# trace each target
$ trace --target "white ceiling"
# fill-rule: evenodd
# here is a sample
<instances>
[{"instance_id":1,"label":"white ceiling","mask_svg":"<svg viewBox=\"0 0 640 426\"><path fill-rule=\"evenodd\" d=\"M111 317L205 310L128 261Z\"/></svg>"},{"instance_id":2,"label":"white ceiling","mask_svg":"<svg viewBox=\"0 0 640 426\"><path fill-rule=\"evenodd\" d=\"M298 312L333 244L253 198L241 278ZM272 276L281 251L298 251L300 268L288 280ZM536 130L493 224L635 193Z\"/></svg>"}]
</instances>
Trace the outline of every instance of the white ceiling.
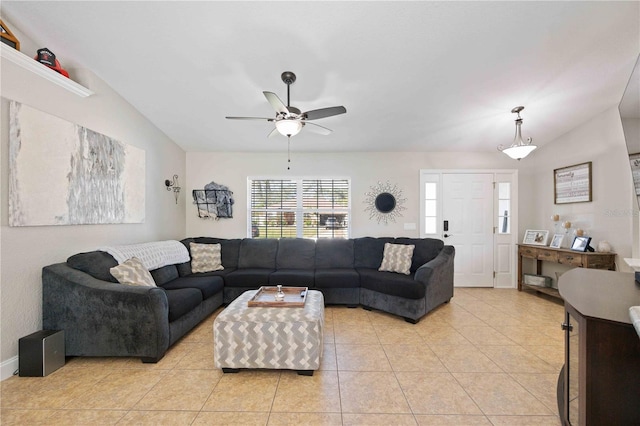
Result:
<instances>
[{"instance_id":1,"label":"white ceiling","mask_svg":"<svg viewBox=\"0 0 640 426\"><path fill-rule=\"evenodd\" d=\"M511 108L523 104L523 137L531 136L540 147L618 103L640 50L640 2L303 2L184 2L180 1L96 2L91 1L53 2L2 1L2 14L28 37L52 50L65 68L88 68L105 81L186 151L280 151L287 146L285 137L266 139L273 123L226 120L224 116L276 116L261 91L275 91L286 103L286 88L279 76L285 69L295 72L298 80L291 87L291 104L303 111L344 104L348 113L315 122L335 130L330 136L316 135L305 129L291 140L296 151L446 151L495 152L497 144L511 144L515 129Z\"/></svg>"}]
</instances>

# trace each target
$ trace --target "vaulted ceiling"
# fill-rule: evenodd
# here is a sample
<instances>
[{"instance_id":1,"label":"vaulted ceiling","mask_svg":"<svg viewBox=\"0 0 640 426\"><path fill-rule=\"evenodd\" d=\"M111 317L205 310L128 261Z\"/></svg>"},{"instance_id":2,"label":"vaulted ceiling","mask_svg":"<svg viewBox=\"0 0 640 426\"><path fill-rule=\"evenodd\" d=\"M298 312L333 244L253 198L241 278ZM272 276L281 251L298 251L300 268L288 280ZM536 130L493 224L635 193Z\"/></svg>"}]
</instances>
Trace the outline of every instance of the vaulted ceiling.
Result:
<instances>
[{"instance_id":1,"label":"vaulted ceiling","mask_svg":"<svg viewBox=\"0 0 640 426\"><path fill-rule=\"evenodd\" d=\"M497 144L511 144L515 130L512 108L523 104L523 136L533 136L535 144L544 145L607 109L618 104L640 50L640 2L435 2L428 1L330 2L104 1L2 1L1 14L37 43L52 50L66 69L86 68L94 72L186 151L279 151L286 147L286 138L266 139L274 124L266 122L225 120L225 115L271 117L275 115L261 91L275 91L286 103L286 87L279 77L283 71L295 71L298 80L291 86L291 103L302 111L343 104L348 113L316 122L335 131L327 137L304 130L291 140L297 151L448 151L495 152Z\"/></svg>"}]
</instances>

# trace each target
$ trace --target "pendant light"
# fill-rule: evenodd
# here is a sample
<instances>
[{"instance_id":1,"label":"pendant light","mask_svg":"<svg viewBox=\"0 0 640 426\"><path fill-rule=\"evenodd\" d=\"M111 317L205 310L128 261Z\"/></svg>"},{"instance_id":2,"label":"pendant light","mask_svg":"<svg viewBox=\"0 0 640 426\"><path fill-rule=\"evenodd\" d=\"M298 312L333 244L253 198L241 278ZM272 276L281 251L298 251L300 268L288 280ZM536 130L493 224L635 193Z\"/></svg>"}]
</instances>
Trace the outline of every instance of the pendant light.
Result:
<instances>
[{"instance_id":1,"label":"pendant light","mask_svg":"<svg viewBox=\"0 0 640 426\"><path fill-rule=\"evenodd\" d=\"M515 121L516 127L516 131L514 141L510 146L505 148L502 144L496 148L507 155L511 158L517 160L524 158L537 148L537 146L531 144L533 138L529 137L526 142L522 139L521 130L521 126L523 121L519 114L524 108L524 106L517 106L510 111L518 115Z\"/></svg>"}]
</instances>

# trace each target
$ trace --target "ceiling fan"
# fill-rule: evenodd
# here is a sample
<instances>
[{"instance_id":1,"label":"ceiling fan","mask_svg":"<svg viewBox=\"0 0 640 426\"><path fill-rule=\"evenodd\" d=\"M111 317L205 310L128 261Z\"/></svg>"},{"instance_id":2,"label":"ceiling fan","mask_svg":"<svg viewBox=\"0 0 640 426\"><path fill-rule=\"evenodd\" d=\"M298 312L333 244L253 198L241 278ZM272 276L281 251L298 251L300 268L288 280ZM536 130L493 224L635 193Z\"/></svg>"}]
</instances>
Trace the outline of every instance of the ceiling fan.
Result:
<instances>
[{"instance_id":1,"label":"ceiling fan","mask_svg":"<svg viewBox=\"0 0 640 426\"><path fill-rule=\"evenodd\" d=\"M281 74L281 79L287 86L287 104L285 105L275 93L267 91L262 92L267 100L275 110L276 114L275 118L251 117L233 117L227 116L226 119L249 120L265 120L271 122L275 122L275 127L268 137L272 137L276 135L280 134L289 138L299 133L303 127L309 125L309 129L324 136L329 134L333 131L310 121L346 113L346 108L343 106L337 106L302 112L297 108L290 105L290 87L296 80L296 75L290 71L286 71Z\"/></svg>"}]
</instances>

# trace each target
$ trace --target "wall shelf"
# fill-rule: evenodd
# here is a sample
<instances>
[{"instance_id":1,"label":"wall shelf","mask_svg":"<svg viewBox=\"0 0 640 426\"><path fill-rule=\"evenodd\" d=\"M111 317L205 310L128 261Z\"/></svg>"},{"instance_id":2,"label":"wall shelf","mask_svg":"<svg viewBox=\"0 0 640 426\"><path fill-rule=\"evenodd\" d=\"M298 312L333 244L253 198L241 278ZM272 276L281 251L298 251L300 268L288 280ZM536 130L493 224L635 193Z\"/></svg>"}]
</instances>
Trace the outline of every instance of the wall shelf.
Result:
<instances>
[{"instance_id":1,"label":"wall shelf","mask_svg":"<svg viewBox=\"0 0 640 426\"><path fill-rule=\"evenodd\" d=\"M90 90L70 79L65 77L51 69L22 53L0 42L0 56L5 59L24 69L33 73L81 97L89 97L95 93Z\"/></svg>"}]
</instances>

